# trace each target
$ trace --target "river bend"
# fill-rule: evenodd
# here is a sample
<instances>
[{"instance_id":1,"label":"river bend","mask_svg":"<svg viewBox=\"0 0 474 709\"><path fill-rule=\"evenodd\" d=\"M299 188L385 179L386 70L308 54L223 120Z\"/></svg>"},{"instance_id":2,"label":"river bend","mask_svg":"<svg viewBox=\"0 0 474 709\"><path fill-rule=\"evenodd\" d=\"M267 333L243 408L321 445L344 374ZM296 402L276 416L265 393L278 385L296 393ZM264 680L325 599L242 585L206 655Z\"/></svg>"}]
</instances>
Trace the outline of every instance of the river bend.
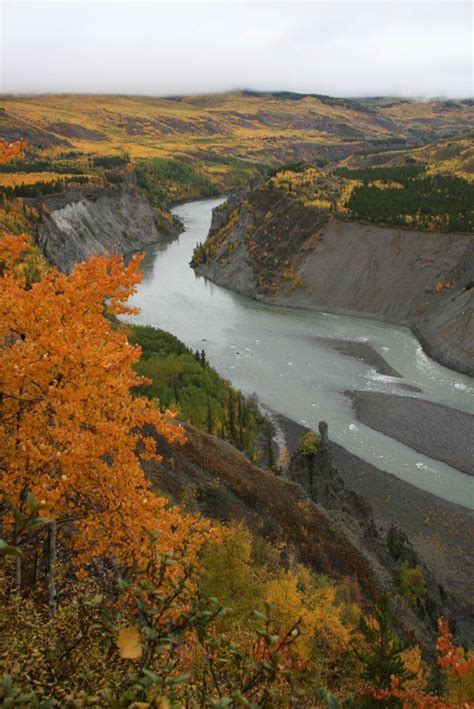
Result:
<instances>
[{"instance_id":1,"label":"river bend","mask_svg":"<svg viewBox=\"0 0 474 709\"><path fill-rule=\"evenodd\" d=\"M255 392L263 404L292 419L313 428L323 419L328 422L331 439L374 466L441 498L474 509L474 478L438 460L433 459L357 421L348 393L356 391L415 396L474 415L474 379L447 369L429 359L409 329L365 319L269 306L222 288L196 275L189 265L195 244L205 240L210 225L212 209L221 203L222 198L185 203L175 208L174 213L183 222L185 230L177 240L169 244L155 244L145 251L143 265L144 279L129 304L140 307L140 314L128 319L133 322L150 325L172 332L193 349L204 349L211 364L223 375L248 394ZM361 343L373 349L400 377L384 374L371 362L357 358ZM341 342L347 346L336 348L330 345Z\"/></svg>"}]
</instances>

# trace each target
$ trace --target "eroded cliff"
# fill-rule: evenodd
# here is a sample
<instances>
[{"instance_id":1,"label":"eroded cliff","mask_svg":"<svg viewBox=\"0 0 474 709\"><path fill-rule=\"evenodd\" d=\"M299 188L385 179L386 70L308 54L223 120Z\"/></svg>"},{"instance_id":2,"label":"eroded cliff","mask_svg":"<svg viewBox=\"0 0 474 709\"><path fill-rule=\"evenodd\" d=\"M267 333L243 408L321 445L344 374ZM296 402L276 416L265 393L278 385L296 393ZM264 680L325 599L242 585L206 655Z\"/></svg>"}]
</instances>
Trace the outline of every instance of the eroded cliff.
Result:
<instances>
[{"instance_id":1,"label":"eroded cliff","mask_svg":"<svg viewBox=\"0 0 474 709\"><path fill-rule=\"evenodd\" d=\"M115 189L69 190L57 195L44 196L31 201L34 206L39 209L41 216L37 231L37 240L48 260L67 273L78 263L96 254L115 253L128 253L139 250L150 244L167 238L156 227L154 211L146 198L136 190L128 189Z\"/></svg>"},{"instance_id":2,"label":"eroded cliff","mask_svg":"<svg viewBox=\"0 0 474 709\"><path fill-rule=\"evenodd\" d=\"M474 374L474 234L432 232L372 225L339 219L329 211L305 206L287 194L264 185L243 195L239 201L233 200L215 213L209 238L194 264L198 273L221 285L273 304L362 316L412 327L430 356L447 366L470 374Z\"/></svg>"}]
</instances>

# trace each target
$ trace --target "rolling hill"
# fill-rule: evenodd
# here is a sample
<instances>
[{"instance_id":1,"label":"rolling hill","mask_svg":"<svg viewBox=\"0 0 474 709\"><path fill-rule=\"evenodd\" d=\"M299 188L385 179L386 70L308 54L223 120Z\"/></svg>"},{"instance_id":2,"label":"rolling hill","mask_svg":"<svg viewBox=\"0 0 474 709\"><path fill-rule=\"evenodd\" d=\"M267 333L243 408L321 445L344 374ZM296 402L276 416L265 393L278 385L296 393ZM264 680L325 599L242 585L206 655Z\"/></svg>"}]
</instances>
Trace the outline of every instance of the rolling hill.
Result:
<instances>
[{"instance_id":1,"label":"rolling hill","mask_svg":"<svg viewBox=\"0 0 474 709\"><path fill-rule=\"evenodd\" d=\"M378 99L356 100L283 92L269 93L241 91L203 96L160 98L113 96L58 95L38 96L3 96L0 102L0 136L8 140L27 138L34 155L66 159L82 166L84 174L90 174L90 156L130 156L133 162L152 158L190 163L220 191L233 187L274 164L297 160L317 163L321 166L330 161L340 161L356 153L393 149L419 148L430 142L456 135L474 126L474 109L469 101L419 101L400 99Z\"/></svg>"}]
</instances>

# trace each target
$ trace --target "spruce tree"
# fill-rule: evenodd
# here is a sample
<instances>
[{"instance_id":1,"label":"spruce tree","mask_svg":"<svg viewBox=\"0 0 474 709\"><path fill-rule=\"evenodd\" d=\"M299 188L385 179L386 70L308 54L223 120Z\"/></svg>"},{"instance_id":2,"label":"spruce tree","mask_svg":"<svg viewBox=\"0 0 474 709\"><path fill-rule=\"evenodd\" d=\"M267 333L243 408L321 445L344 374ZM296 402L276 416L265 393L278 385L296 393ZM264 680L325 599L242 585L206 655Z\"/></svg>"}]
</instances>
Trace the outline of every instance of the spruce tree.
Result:
<instances>
[{"instance_id":1,"label":"spruce tree","mask_svg":"<svg viewBox=\"0 0 474 709\"><path fill-rule=\"evenodd\" d=\"M269 424L266 431L267 443L267 460L268 468L273 471L275 468L275 460L274 458L273 447L272 430Z\"/></svg>"},{"instance_id":2,"label":"spruce tree","mask_svg":"<svg viewBox=\"0 0 474 709\"><path fill-rule=\"evenodd\" d=\"M371 689L386 689L390 688L392 677L398 678L402 684L408 680L413 678L413 674L407 671L403 661L402 654L409 645L400 639L395 630L395 620L390 608L388 597L385 593L377 604L373 613L373 623L362 615L359 622L359 630L365 640L365 648L356 648L353 653L362 665L362 675ZM382 700L377 700L368 695L362 699L361 708L376 707L401 707L402 703L397 699L393 698Z\"/></svg>"},{"instance_id":3,"label":"spruce tree","mask_svg":"<svg viewBox=\"0 0 474 709\"><path fill-rule=\"evenodd\" d=\"M235 442L235 419L234 402L233 391L231 387L229 387L228 408L228 418L230 439Z\"/></svg>"}]
</instances>

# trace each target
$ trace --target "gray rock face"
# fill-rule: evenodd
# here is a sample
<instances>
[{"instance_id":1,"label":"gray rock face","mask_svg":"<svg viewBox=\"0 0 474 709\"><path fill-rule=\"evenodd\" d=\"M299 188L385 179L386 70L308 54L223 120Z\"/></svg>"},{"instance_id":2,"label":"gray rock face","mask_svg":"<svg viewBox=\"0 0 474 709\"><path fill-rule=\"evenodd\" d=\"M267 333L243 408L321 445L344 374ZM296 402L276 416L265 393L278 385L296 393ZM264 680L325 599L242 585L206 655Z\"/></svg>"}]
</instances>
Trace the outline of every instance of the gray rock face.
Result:
<instances>
[{"instance_id":1,"label":"gray rock face","mask_svg":"<svg viewBox=\"0 0 474 709\"><path fill-rule=\"evenodd\" d=\"M470 234L458 234L412 231L333 220L324 229L322 242L310 252L297 273L302 279L306 287L292 291L288 288L277 297L278 304L356 314L411 326L428 355L446 366L473 375L474 371L474 289L464 290L474 275L474 236ZM436 292L436 284L443 283L451 284L444 291Z\"/></svg>"},{"instance_id":2,"label":"gray rock face","mask_svg":"<svg viewBox=\"0 0 474 709\"><path fill-rule=\"evenodd\" d=\"M258 288L257 263L249 252L246 224L246 211L242 209L238 221L226 236L215 256L197 268L197 272L220 285L272 304L365 317L411 326L429 356L447 366L474 375L474 288L470 287L474 277L474 234L427 232L341 221L333 218L320 228L315 211L313 230L306 224L307 240L292 248L293 239L288 236L288 258L295 275L294 282L281 280L279 288L272 293ZM280 225L272 232L268 249L271 253L273 236L280 236L280 244L301 214L291 208L274 214ZM211 232L224 222L222 211L213 222Z\"/></svg>"},{"instance_id":3,"label":"gray rock face","mask_svg":"<svg viewBox=\"0 0 474 709\"><path fill-rule=\"evenodd\" d=\"M474 287L457 291L449 300L438 304L425 320L415 322L412 328L429 356L437 360L443 365L474 376ZM473 256L470 264L474 264Z\"/></svg>"},{"instance_id":4,"label":"gray rock face","mask_svg":"<svg viewBox=\"0 0 474 709\"><path fill-rule=\"evenodd\" d=\"M469 279L473 269L474 249L474 236L470 235L414 231L349 222L332 219L323 230L320 243L309 251L297 274L307 286L300 289L285 288L278 300L311 305L375 316L390 322L408 323L429 313L442 301L449 299L453 293L449 287L445 292L433 293L437 282L463 283Z\"/></svg>"},{"instance_id":5,"label":"gray rock face","mask_svg":"<svg viewBox=\"0 0 474 709\"><path fill-rule=\"evenodd\" d=\"M245 237L248 219L242 218L226 239L226 249L232 252L232 256L224 266L218 259L213 260L200 266L195 269L198 274L203 275L218 285L229 288L254 298L257 284L256 278L248 258L248 251ZM212 228L217 230L220 224L219 213L216 219L213 215Z\"/></svg>"},{"instance_id":6,"label":"gray rock face","mask_svg":"<svg viewBox=\"0 0 474 709\"><path fill-rule=\"evenodd\" d=\"M37 240L48 260L65 272L69 272L77 264L97 254L116 253L130 253L165 238L157 231L153 209L146 198L133 189L98 189L94 190L75 190L36 199L34 206L42 205L42 215L37 234Z\"/></svg>"}]
</instances>

